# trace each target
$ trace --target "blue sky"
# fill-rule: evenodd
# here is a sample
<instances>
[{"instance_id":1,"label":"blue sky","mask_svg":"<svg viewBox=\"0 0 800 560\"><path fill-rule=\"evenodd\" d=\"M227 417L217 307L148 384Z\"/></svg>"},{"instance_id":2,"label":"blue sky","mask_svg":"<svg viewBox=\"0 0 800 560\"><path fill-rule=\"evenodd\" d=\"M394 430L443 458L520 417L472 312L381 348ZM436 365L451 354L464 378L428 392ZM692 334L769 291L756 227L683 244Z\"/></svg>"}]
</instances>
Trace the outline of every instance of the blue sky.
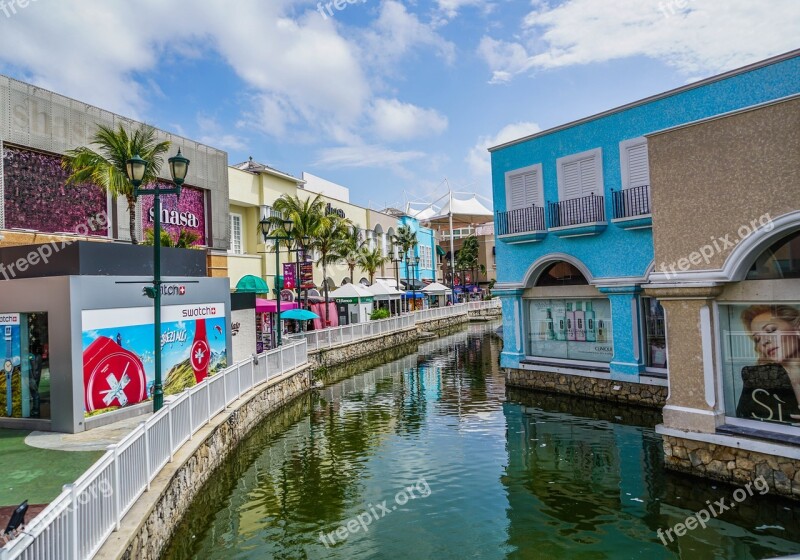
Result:
<instances>
[{"instance_id":1,"label":"blue sky","mask_svg":"<svg viewBox=\"0 0 800 560\"><path fill-rule=\"evenodd\" d=\"M227 150L230 165L250 157L298 176L305 170L351 188L351 201L377 208L411 199L435 198L445 190L445 177L455 190L491 194L487 147L797 48L800 35L800 1L794 0L439 0L423 1L373 0L339 1L340 10L304 0L171 1L31 0L25 7L0 0L0 72Z\"/></svg>"}]
</instances>

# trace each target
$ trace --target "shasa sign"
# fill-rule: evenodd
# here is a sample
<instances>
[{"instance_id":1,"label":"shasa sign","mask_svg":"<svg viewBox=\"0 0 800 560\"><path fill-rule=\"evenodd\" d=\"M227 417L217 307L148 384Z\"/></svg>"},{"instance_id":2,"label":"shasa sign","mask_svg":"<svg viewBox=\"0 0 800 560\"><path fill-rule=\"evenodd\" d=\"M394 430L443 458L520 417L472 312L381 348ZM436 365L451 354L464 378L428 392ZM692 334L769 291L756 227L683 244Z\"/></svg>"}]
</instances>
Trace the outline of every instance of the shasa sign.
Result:
<instances>
[{"instance_id":1,"label":"shasa sign","mask_svg":"<svg viewBox=\"0 0 800 560\"><path fill-rule=\"evenodd\" d=\"M283 288L289 290L295 289L296 285L296 278L295 271L296 263L283 263Z\"/></svg>"}]
</instances>

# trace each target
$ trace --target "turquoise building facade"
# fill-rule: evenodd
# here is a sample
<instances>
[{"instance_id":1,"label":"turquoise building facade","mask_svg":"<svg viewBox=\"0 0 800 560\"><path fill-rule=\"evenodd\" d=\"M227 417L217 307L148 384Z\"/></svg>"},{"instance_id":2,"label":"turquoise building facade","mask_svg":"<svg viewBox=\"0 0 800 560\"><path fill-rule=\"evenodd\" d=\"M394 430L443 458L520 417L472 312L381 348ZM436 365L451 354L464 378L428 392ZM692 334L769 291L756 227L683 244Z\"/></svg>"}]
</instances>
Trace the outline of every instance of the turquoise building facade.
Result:
<instances>
[{"instance_id":1,"label":"turquoise building facade","mask_svg":"<svg viewBox=\"0 0 800 560\"><path fill-rule=\"evenodd\" d=\"M800 58L783 55L492 148L492 175L496 233L497 283L492 293L502 299L504 349L501 356L502 367L554 372L664 385L668 370L663 310L658 301L642 296L642 288L655 268L651 220L659 208L651 208L647 141L643 135L795 94L800 76Z\"/></svg>"}]
</instances>

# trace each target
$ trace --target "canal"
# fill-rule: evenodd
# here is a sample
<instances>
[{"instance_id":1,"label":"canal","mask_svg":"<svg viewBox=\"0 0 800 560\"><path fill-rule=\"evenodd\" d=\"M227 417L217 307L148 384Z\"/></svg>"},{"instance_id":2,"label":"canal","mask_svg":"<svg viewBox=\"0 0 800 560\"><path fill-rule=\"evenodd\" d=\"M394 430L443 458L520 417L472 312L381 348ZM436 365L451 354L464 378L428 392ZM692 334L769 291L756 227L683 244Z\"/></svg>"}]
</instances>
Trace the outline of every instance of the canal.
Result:
<instances>
[{"instance_id":1,"label":"canal","mask_svg":"<svg viewBox=\"0 0 800 560\"><path fill-rule=\"evenodd\" d=\"M434 559L559 559L645 558L726 559L772 558L800 552L800 512L795 503L763 494L758 487L737 503L734 487L664 471L660 439L652 430L660 415L649 410L561 396L507 389L497 363L502 343L492 332L496 325L486 324L422 344L415 354L356 375L296 400L257 427L205 486L178 529L165 559L429 558ZM704 524L678 534L666 532L696 513ZM736 506L719 513L718 501Z\"/></svg>"}]
</instances>

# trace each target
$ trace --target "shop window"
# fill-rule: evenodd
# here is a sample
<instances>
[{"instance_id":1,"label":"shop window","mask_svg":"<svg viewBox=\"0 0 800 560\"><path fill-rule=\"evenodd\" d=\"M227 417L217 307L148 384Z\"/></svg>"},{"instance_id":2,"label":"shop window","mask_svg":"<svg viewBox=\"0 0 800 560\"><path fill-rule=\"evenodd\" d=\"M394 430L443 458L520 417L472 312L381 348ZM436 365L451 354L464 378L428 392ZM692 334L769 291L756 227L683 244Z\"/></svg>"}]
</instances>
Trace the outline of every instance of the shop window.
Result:
<instances>
[{"instance_id":1,"label":"shop window","mask_svg":"<svg viewBox=\"0 0 800 560\"><path fill-rule=\"evenodd\" d=\"M800 230L778 241L758 257L747 275L747 280L778 279L795 279L800 278Z\"/></svg>"},{"instance_id":2,"label":"shop window","mask_svg":"<svg viewBox=\"0 0 800 560\"><path fill-rule=\"evenodd\" d=\"M645 333L645 361L648 367L658 369L667 370L667 356L665 322L664 310L660 303L654 298L642 298Z\"/></svg>"},{"instance_id":3,"label":"shop window","mask_svg":"<svg viewBox=\"0 0 800 560\"><path fill-rule=\"evenodd\" d=\"M723 381L726 415L742 419L800 427L800 302L793 303L738 305L720 305Z\"/></svg>"},{"instance_id":4,"label":"shop window","mask_svg":"<svg viewBox=\"0 0 800 560\"><path fill-rule=\"evenodd\" d=\"M4 404L0 414L7 417L24 418L50 418L50 382L49 343L47 313L10 313L0 314L0 332L3 338L3 371L0 380L0 391Z\"/></svg>"},{"instance_id":5,"label":"shop window","mask_svg":"<svg viewBox=\"0 0 800 560\"><path fill-rule=\"evenodd\" d=\"M602 298L587 299L545 300L526 300L527 320L527 355L535 356L607 363L613 359L613 344L610 300Z\"/></svg>"},{"instance_id":6,"label":"shop window","mask_svg":"<svg viewBox=\"0 0 800 560\"><path fill-rule=\"evenodd\" d=\"M564 261L559 261L549 266L542 273L537 280L536 287L551 286L561 286L588 285L588 282L584 275L573 265Z\"/></svg>"}]
</instances>

